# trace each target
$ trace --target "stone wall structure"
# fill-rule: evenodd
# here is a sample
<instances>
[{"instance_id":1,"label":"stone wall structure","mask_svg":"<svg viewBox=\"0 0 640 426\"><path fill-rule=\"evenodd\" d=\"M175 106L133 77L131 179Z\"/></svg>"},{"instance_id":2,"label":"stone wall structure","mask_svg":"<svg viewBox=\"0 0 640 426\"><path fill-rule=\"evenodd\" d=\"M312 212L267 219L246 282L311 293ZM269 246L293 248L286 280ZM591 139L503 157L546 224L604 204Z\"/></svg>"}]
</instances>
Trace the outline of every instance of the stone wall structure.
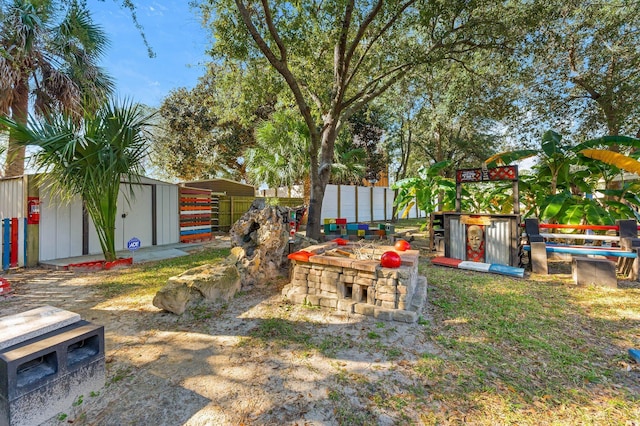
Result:
<instances>
[{"instance_id":1,"label":"stone wall structure","mask_svg":"<svg viewBox=\"0 0 640 426\"><path fill-rule=\"evenodd\" d=\"M291 282L283 288L283 295L295 303L302 303L334 309L344 312L372 316L380 319L413 322L417 320L426 301L427 279L418 273L419 250L411 250L398 252L403 262L399 268L385 268L380 265L380 256L386 251L395 251L393 246L378 246L374 249L358 251L367 258L361 259L351 257L330 255L333 249L348 256L356 248L354 242L340 248L334 241L305 248L305 251L313 254L307 260L291 260Z\"/></svg>"}]
</instances>

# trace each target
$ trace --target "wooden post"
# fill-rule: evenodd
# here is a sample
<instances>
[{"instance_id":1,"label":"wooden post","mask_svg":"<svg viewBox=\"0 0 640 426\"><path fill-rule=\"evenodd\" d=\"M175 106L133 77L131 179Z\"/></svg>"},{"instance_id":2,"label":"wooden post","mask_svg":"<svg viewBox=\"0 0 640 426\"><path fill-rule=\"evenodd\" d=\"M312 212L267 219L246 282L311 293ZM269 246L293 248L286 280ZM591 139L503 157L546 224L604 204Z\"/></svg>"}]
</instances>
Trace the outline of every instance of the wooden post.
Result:
<instances>
[{"instance_id":1,"label":"wooden post","mask_svg":"<svg viewBox=\"0 0 640 426\"><path fill-rule=\"evenodd\" d=\"M337 186L337 217L341 217L341 186L339 183Z\"/></svg>"},{"instance_id":2,"label":"wooden post","mask_svg":"<svg viewBox=\"0 0 640 426\"><path fill-rule=\"evenodd\" d=\"M359 201L358 198L358 185L354 186L355 194L355 222L358 222Z\"/></svg>"},{"instance_id":3,"label":"wooden post","mask_svg":"<svg viewBox=\"0 0 640 426\"><path fill-rule=\"evenodd\" d=\"M513 208L514 214L520 214L519 203L519 189L518 180L514 180L513 183L513 198L514 206Z\"/></svg>"},{"instance_id":4,"label":"wooden post","mask_svg":"<svg viewBox=\"0 0 640 426\"><path fill-rule=\"evenodd\" d=\"M370 222L373 223L374 219L374 188L372 187L370 187Z\"/></svg>"},{"instance_id":5,"label":"wooden post","mask_svg":"<svg viewBox=\"0 0 640 426\"><path fill-rule=\"evenodd\" d=\"M384 221L387 221L387 194L388 188L384 188L384 198L383 196L384 204Z\"/></svg>"}]
</instances>

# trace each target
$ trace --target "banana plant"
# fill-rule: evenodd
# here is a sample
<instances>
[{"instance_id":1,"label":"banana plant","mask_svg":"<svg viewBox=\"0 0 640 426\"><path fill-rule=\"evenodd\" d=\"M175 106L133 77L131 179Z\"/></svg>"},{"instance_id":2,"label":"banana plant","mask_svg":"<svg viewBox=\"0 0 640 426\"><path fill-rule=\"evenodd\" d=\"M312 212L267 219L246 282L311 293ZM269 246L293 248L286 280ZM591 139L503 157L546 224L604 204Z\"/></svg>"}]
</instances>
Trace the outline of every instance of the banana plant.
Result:
<instances>
[{"instance_id":1,"label":"banana plant","mask_svg":"<svg viewBox=\"0 0 640 426\"><path fill-rule=\"evenodd\" d=\"M438 210L451 210L455 207L456 185L452 179L442 176L443 170L451 166L451 161L444 161L433 164L431 167L423 167L418 173L419 177L414 177L401 180L393 184L391 188L398 191L394 204L402 212L400 216L404 218L408 215L409 211L417 204L418 208L428 214Z\"/></svg>"}]
</instances>

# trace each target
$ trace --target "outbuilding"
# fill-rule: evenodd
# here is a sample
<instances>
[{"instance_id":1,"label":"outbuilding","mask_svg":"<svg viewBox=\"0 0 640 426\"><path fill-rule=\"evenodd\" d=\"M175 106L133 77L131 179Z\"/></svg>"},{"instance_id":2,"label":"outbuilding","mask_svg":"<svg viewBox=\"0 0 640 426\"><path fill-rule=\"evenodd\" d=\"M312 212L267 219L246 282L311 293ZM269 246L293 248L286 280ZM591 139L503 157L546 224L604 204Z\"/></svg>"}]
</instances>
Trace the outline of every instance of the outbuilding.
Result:
<instances>
[{"instance_id":1,"label":"outbuilding","mask_svg":"<svg viewBox=\"0 0 640 426\"><path fill-rule=\"evenodd\" d=\"M22 177L0 180L0 217L3 221L2 244L3 269L7 269L4 259L9 259L10 266L35 266L40 262L56 259L102 253L95 228L78 195L66 201L54 195L42 175L26 175ZM118 199L116 221L116 250L126 250L128 241L135 237L140 241L142 247L175 243L179 242L179 228L178 185L145 177L141 177L132 184L133 196L129 194L130 182L122 182Z\"/></svg>"}]
</instances>

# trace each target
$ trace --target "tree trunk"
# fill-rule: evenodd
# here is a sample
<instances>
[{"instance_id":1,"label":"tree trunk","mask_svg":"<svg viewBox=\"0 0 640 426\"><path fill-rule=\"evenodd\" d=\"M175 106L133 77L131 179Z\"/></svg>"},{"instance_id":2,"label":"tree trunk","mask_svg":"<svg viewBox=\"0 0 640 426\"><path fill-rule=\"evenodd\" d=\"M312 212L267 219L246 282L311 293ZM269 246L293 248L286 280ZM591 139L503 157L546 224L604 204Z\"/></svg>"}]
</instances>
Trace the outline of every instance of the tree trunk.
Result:
<instances>
[{"instance_id":1,"label":"tree trunk","mask_svg":"<svg viewBox=\"0 0 640 426\"><path fill-rule=\"evenodd\" d=\"M5 168L5 177L9 177L22 176L24 173L25 147L19 144L14 130L10 130L8 147ZM29 91L28 82L28 77L20 80L20 82L16 87L14 100L11 105L11 118L18 123L25 125L27 124Z\"/></svg>"},{"instance_id":2,"label":"tree trunk","mask_svg":"<svg viewBox=\"0 0 640 426\"><path fill-rule=\"evenodd\" d=\"M321 236L320 218L325 191L330 178L331 168L333 161L333 156L338 124L337 120L332 116L327 116L325 120L323 131L321 135L321 148L319 161L316 161L317 168L313 166L314 162L312 158L310 175L311 181L311 195L309 205L309 214L307 226L307 237L318 240Z\"/></svg>"}]
</instances>

